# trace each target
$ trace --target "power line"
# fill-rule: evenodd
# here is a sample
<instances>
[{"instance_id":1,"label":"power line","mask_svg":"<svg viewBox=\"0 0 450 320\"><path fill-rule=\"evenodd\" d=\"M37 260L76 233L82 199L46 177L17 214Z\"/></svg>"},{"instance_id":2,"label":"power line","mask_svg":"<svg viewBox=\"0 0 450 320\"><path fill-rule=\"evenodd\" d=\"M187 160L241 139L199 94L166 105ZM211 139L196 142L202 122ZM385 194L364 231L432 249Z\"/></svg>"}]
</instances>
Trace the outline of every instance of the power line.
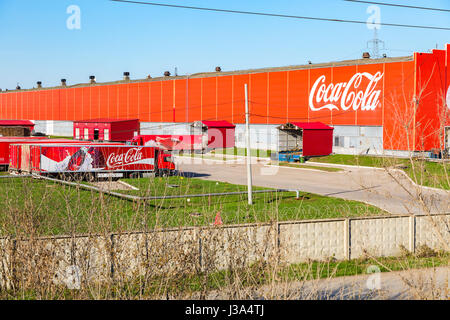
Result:
<instances>
[{"instance_id":1,"label":"power line","mask_svg":"<svg viewBox=\"0 0 450 320\"><path fill-rule=\"evenodd\" d=\"M363 24L367 24L367 21L351 20L339 19L325 18L305 16L301 16L280 14L259 12L250 11L246 11L223 9L200 7L166 4L162 3L146 2L137 1L119 0L111 0L109 1L124 3L156 6L165 7L175 8L196 10L227 13L253 15L266 16L282 18L286 18L299 19L320 21L335 22L346 23ZM396 27L413 28L426 29L441 30L445 30L449 32L450 28L446 27L431 26L417 25L399 24L393 23L378 23L379 25L384 26Z\"/></svg>"},{"instance_id":2,"label":"power line","mask_svg":"<svg viewBox=\"0 0 450 320\"><path fill-rule=\"evenodd\" d=\"M413 9L428 10L446 12L450 12L450 9L435 8L427 7L414 6L408 5L397 4L378 2L371 1L353 0L345 0L343 1L359 3L371 4L387 6L397 7Z\"/></svg>"}]
</instances>

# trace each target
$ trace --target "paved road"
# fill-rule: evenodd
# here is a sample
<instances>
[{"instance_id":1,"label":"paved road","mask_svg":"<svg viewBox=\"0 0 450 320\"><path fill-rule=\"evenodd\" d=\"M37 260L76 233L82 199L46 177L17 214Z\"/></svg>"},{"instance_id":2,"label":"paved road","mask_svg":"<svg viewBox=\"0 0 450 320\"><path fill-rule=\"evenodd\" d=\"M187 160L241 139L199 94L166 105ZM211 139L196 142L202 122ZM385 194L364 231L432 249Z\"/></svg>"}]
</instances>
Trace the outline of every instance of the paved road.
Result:
<instances>
[{"instance_id":1,"label":"paved road","mask_svg":"<svg viewBox=\"0 0 450 320\"><path fill-rule=\"evenodd\" d=\"M308 192L351 200L363 201L374 205L394 214L414 214L431 212L436 213L450 212L450 192L442 190L438 191L413 185L405 176L395 171L390 171L392 176L384 170L379 170L355 167L338 172L328 172L306 169L267 166L264 162L253 163L253 184L256 186L278 188L297 189ZM202 179L213 180L238 184L246 184L246 165L241 161L224 161L206 160L177 157L176 161L179 170Z\"/></svg>"}]
</instances>

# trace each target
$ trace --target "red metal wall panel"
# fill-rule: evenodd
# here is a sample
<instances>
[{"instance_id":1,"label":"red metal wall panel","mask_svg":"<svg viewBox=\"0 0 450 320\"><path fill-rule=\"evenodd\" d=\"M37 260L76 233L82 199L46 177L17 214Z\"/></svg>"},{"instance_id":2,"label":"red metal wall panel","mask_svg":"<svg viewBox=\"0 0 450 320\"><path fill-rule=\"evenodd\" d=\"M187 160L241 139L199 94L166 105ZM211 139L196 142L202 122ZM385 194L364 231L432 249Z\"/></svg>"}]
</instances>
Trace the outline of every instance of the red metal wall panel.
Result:
<instances>
[{"instance_id":1,"label":"red metal wall panel","mask_svg":"<svg viewBox=\"0 0 450 320\"><path fill-rule=\"evenodd\" d=\"M118 118L118 104L119 106L118 99L118 95L119 89L117 85L111 85L113 86L108 86L108 112L107 117L110 118Z\"/></svg>"},{"instance_id":2,"label":"red metal wall panel","mask_svg":"<svg viewBox=\"0 0 450 320\"><path fill-rule=\"evenodd\" d=\"M201 88L201 78L195 78L193 79L188 79L188 112L189 112L188 116L189 122L201 120L202 115L201 110L202 105Z\"/></svg>"},{"instance_id":3,"label":"red metal wall panel","mask_svg":"<svg viewBox=\"0 0 450 320\"><path fill-rule=\"evenodd\" d=\"M268 107L268 83L269 73L256 73L250 75L249 83L249 109L251 121L252 123L267 124L269 120L266 116ZM218 119L224 119L222 116Z\"/></svg>"},{"instance_id":4,"label":"red metal wall panel","mask_svg":"<svg viewBox=\"0 0 450 320\"><path fill-rule=\"evenodd\" d=\"M132 83L128 85L128 109L127 118L135 118L139 117L139 105L140 101L139 96L139 83Z\"/></svg>"},{"instance_id":5,"label":"red metal wall panel","mask_svg":"<svg viewBox=\"0 0 450 320\"><path fill-rule=\"evenodd\" d=\"M417 80L415 97L417 102L417 109L415 119L415 150L429 150L432 148L443 148L444 139L443 138L444 124L446 120L445 93L445 50L433 50L433 53L420 53L416 54L416 63L417 67L416 82Z\"/></svg>"},{"instance_id":6,"label":"red metal wall panel","mask_svg":"<svg viewBox=\"0 0 450 320\"><path fill-rule=\"evenodd\" d=\"M217 116L218 112L217 107L217 102L216 98L217 94L216 89L216 77L209 77L202 80L202 110L201 119L197 120L217 120Z\"/></svg>"},{"instance_id":7,"label":"red metal wall panel","mask_svg":"<svg viewBox=\"0 0 450 320\"><path fill-rule=\"evenodd\" d=\"M303 130L303 156L319 156L328 155L332 153L333 130L313 130L307 129L309 130Z\"/></svg>"},{"instance_id":8,"label":"red metal wall panel","mask_svg":"<svg viewBox=\"0 0 450 320\"><path fill-rule=\"evenodd\" d=\"M217 119L226 120L231 121L232 107L232 94L233 96L232 77L230 76L225 76L221 77L218 77L217 90L217 98L218 104L217 115Z\"/></svg>"},{"instance_id":9,"label":"red metal wall panel","mask_svg":"<svg viewBox=\"0 0 450 320\"><path fill-rule=\"evenodd\" d=\"M287 104L288 108L287 113L288 122L295 121L299 121L304 122L308 121L309 108L308 107L308 96L302 93L309 92L308 75L309 74L308 70L297 70L295 71L289 71L288 76L288 99Z\"/></svg>"},{"instance_id":10,"label":"red metal wall panel","mask_svg":"<svg viewBox=\"0 0 450 320\"><path fill-rule=\"evenodd\" d=\"M98 86L92 86L90 92L90 110L89 119L93 119L101 117L100 106L100 87Z\"/></svg>"},{"instance_id":11,"label":"red metal wall panel","mask_svg":"<svg viewBox=\"0 0 450 320\"><path fill-rule=\"evenodd\" d=\"M186 80L175 80L175 103L175 122L188 122L187 116L188 114L186 106L187 106L186 95L187 89Z\"/></svg>"},{"instance_id":12,"label":"red metal wall panel","mask_svg":"<svg viewBox=\"0 0 450 320\"><path fill-rule=\"evenodd\" d=\"M446 112L446 126L450 126L450 44L447 44L446 47L446 99L446 104L447 108Z\"/></svg>"},{"instance_id":13,"label":"red metal wall panel","mask_svg":"<svg viewBox=\"0 0 450 320\"><path fill-rule=\"evenodd\" d=\"M208 148L231 148L235 146L235 129L233 128L209 128L208 131Z\"/></svg>"},{"instance_id":14,"label":"red metal wall panel","mask_svg":"<svg viewBox=\"0 0 450 320\"><path fill-rule=\"evenodd\" d=\"M161 114L161 122L173 122L174 120L174 81L172 80L170 81L164 81L161 83L162 87L162 91L161 93L162 97Z\"/></svg>"},{"instance_id":15,"label":"red metal wall panel","mask_svg":"<svg viewBox=\"0 0 450 320\"><path fill-rule=\"evenodd\" d=\"M153 82L152 81L150 90L151 94L150 99L150 122L161 122L162 120L162 116L161 111L162 107L162 98L161 94L162 90L162 86L161 82Z\"/></svg>"},{"instance_id":16,"label":"red metal wall panel","mask_svg":"<svg viewBox=\"0 0 450 320\"><path fill-rule=\"evenodd\" d=\"M245 75L233 75L233 101L232 99L233 106L233 110L231 120L230 122L235 123L245 123L245 94L244 85L249 83L249 74ZM250 117L252 122L253 118L254 117ZM224 120L229 120L227 119L221 119ZM249 87L249 92L251 89Z\"/></svg>"},{"instance_id":17,"label":"red metal wall panel","mask_svg":"<svg viewBox=\"0 0 450 320\"><path fill-rule=\"evenodd\" d=\"M268 78L268 97L269 105L267 117L267 123L283 123L287 121L287 72L270 72Z\"/></svg>"},{"instance_id":18,"label":"red metal wall panel","mask_svg":"<svg viewBox=\"0 0 450 320\"><path fill-rule=\"evenodd\" d=\"M148 83L139 83L138 92L139 101L138 114L139 115L135 116L140 118L142 122L147 122L151 120L149 120L150 110L150 84Z\"/></svg>"},{"instance_id":19,"label":"red metal wall panel","mask_svg":"<svg viewBox=\"0 0 450 320\"><path fill-rule=\"evenodd\" d=\"M82 104L81 113L81 119L83 120L87 119L91 119L91 88L89 87L83 87L85 88L81 88L81 106Z\"/></svg>"},{"instance_id":20,"label":"red metal wall panel","mask_svg":"<svg viewBox=\"0 0 450 320\"><path fill-rule=\"evenodd\" d=\"M414 67L414 61L408 62L390 63L385 65L385 71L389 76L385 78L384 101L383 138L383 145L384 149L393 150L413 150L414 105L413 107L415 74Z\"/></svg>"}]
</instances>

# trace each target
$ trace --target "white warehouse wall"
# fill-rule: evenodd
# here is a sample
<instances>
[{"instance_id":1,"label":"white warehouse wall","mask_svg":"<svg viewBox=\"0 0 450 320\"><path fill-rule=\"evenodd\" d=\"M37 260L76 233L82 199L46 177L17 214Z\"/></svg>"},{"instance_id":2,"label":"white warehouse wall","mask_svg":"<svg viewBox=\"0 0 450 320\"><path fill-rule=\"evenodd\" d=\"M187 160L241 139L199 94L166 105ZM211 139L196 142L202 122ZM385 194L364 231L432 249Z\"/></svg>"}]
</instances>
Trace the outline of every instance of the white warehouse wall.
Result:
<instances>
[{"instance_id":1,"label":"white warehouse wall","mask_svg":"<svg viewBox=\"0 0 450 320\"><path fill-rule=\"evenodd\" d=\"M339 154L349 154L356 155L360 154L379 155L385 155L405 157L409 156L411 152L392 150L383 150L383 126L334 126L333 141L333 152ZM278 147L278 125L250 124L250 137L252 148L264 150L272 150L276 151ZM141 134L175 134L184 135L191 134L191 123L169 123L141 122ZM32 120L35 124L35 132L41 132L50 135L73 137L73 121ZM245 124L236 124L235 136L237 148L245 148Z\"/></svg>"}]
</instances>

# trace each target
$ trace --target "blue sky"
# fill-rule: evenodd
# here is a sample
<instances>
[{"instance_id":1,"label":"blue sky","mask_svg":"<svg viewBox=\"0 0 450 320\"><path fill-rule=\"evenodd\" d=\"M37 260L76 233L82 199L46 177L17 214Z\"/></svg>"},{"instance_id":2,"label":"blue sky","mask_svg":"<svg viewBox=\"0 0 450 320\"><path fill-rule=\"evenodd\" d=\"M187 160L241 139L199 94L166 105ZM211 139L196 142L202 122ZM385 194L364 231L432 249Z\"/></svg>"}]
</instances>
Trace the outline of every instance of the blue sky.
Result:
<instances>
[{"instance_id":1,"label":"blue sky","mask_svg":"<svg viewBox=\"0 0 450 320\"><path fill-rule=\"evenodd\" d=\"M223 70L230 70L303 64L310 60L314 63L359 58L373 35L373 31L361 25L206 12L119 3L103 0L0 0L0 88L14 89L18 82L22 88L32 88L39 79L46 86L58 85L61 78L67 78L69 85L88 81L89 75L95 75L99 82L120 79L124 71L130 71L132 79L143 78L147 75L161 76L166 69L173 73L176 66L180 75L213 70L217 66L221 66ZM366 21L369 16L366 12L368 5L352 3L339 0L306 1L230 0L226 1L188 0L153 0L154 2L219 8ZM426 51L450 42L450 31L442 31L386 27L379 29L379 37L385 41L387 56L399 56L410 55L414 51ZM381 21L387 23L417 24L450 27L450 13L387 7L381 6ZM66 26L66 21L70 16L66 11L69 5L77 5L81 10L81 30L69 30ZM450 9L450 0L409 1L379 0L387 2Z\"/></svg>"}]
</instances>

